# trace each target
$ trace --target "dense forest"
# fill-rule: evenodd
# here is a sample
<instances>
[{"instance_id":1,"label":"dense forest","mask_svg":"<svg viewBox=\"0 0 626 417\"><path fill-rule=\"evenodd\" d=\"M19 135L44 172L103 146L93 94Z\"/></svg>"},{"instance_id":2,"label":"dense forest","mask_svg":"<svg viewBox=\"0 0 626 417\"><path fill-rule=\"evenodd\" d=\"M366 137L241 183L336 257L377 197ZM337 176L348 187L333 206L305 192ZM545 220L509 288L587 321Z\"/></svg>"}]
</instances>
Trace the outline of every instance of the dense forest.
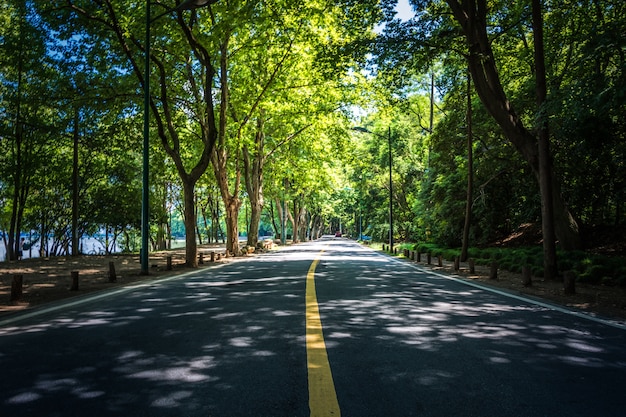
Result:
<instances>
[{"instance_id":1,"label":"dense forest","mask_svg":"<svg viewBox=\"0 0 626 417\"><path fill-rule=\"evenodd\" d=\"M162 0L142 2L123 0L3 0L0 7L0 231L9 261L16 258L22 236L41 241L41 256L80 253L80 238L105 233L106 247L138 252L143 234L152 250L165 249L176 218L183 222L188 265L195 266L197 245L224 239L228 251L238 254L241 235L254 247L264 232L298 241L338 231L386 242L391 226L393 241L430 242L462 248L492 244L527 224L538 225L543 246L545 276L556 274L556 249L583 250L593 229L623 230L626 188L626 4L621 0L532 0L517 2L498 0L409 0L411 13L398 13L397 0L263 0Z\"/></svg>"}]
</instances>

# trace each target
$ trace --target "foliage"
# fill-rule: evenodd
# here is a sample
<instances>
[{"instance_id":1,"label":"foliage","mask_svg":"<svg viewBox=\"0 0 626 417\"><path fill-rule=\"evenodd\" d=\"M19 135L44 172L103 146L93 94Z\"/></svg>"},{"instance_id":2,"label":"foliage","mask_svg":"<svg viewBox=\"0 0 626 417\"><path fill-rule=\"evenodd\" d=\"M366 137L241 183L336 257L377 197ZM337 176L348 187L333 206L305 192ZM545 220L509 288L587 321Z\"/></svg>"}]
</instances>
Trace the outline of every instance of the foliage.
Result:
<instances>
[{"instance_id":1,"label":"foliage","mask_svg":"<svg viewBox=\"0 0 626 417\"><path fill-rule=\"evenodd\" d=\"M395 1L349 0L334 2L274 0L260 3L236 1L195 10L176 11L169 8L180 2L151 3L160 17L153 29L150 159L151 238L157 248L189 215L184 206L194 204L198 242L218 241L226 234L248 231L254 206L250 190L241 184L245 157L262 164L260 187L261 229L280 233L279 205L286 202L289 234L311 236L314 229L333 232L340 227L352 237L362 233L382 242L388 240L390 205L393 212L393 237L396 242L418 242L422 249L451 259L460 243L464 224L468 160L466 143L470 102L474 185L470 238L474 260L498 259L502 266L519 271L522 258L541 276L543 266L531 249L517 249L515 253L482 249L510 234L521 224L541 221L540 192L532 169L483 105L475 91L467 95L468 45L450 10L453 0L412 0L415 18L399 20L394 14ZM73 140L78 138L78 231L80 235L111 229L134 250L140 219L142 124L144 4L125 0L28 1L2 2L0 17L0 146L7 151L0 155L0 228L5 236L27 231L54 238L49 251L66 251L72 226L72 188ZM497 0L489 2L488 37L504 92L524 125L534 129L543 115L548 114L554 165L567 205L584 225L623 225L626 200L626 145L625 2L616 0L567 2L563 0L544 2L548 101L539 109L535 100L535 68L530 5ZM624 279L624 268L593 258L588 265L565 253L559 253L559 270L575 269L582 281L616 283ZM214 138L224 155L223 163L200 175ZM231 200L240 204L234 212L235 232L228 230L224 215ZM185 182L194 173L193 204L185 197Z\"/></svg>"}]
</instances>

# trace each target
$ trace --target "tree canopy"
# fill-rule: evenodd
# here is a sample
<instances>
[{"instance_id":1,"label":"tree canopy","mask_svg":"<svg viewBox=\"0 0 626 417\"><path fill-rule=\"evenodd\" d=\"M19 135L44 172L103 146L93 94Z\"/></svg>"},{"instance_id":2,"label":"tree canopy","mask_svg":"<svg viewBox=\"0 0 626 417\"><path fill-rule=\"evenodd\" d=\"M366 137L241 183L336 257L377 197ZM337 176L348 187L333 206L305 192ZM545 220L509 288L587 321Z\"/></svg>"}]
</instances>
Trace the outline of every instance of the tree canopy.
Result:
<instances>
[{"instance_id":1,"label":"tree canopy","mask_svg":"<svg viewBox=\"0 0 626 417\"><path fill-rule=\"evenodd\" d=\"M27 234L43 255L88 252L90 248L76 248L79 236L105 236L104 250L139 250L144 95L149 77L150 250L163 249L172 233L185 234L188 265L197 265L196 244L224 239L228 251L238 255L241 236L253 247L265 233L296 242L339 230L384 241L389 237L389 203L393 208L393 237L399 241L431 241L455 247L466 241L478 246L495 242L527 223L554 224L553 236L563 249L581 248L588 226L624 224L626 131L626 6L622 0L547 0L516 4L504 1L410 0L411 16L397 16L397 1L268 0L260 2L221 0L190 10L179 0L162 0L149 3L124 0L5 0L0 6L0 144L0 230L8 259L16 259L20 237ZM145 76L146 19L150 22L150 77ZM544 210L548 203L555 209L551 215ZM543 78L546 94L538 93Z\"/></svg>"}]
</instances>

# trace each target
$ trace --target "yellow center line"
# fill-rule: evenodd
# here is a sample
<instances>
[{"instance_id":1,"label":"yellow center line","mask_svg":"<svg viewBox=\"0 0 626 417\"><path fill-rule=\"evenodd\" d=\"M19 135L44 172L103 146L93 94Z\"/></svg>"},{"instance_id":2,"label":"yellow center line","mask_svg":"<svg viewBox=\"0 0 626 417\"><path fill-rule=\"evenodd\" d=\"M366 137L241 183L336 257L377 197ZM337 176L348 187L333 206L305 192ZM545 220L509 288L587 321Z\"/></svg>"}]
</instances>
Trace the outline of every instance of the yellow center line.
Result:
<instances>
[{"instance_id":1,"label":"yellow center line","mask_svg":"<svg viewBox=\"0 0 626 417\"><path fill-rule=\"evenodd\" d=\"M340 416L340 411L335 389L323 334L322 325L316 293L314 272L319 262L319 258L314 260L309 269L306 282L306 337L307 359L310 416Z\"/></svg>"}]
</instances>

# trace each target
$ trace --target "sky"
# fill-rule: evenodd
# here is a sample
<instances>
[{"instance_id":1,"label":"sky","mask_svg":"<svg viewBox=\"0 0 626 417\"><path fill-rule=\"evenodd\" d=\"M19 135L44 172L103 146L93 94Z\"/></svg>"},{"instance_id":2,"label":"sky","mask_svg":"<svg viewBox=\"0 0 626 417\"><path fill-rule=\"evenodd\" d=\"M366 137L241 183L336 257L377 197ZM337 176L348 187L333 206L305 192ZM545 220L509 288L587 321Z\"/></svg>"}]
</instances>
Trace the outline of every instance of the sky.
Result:
<instances>
[{"instance_id":1,"label":"sky","mask_svg":"<svg viewBox=\"0 0 626 417\"><path fill-rule=\"evenodd\" d=\"M415 15L409 3L409 0L398 0L395 10L396 10L396 17L403 21L406 21ZM380 34L383 32L385 25L383 24L379 24L374 28L374 32Z\"/></svg>"},{"instance_id":2,"label":"sky","mask_svg":"<svg viewBox=\"0 0 626 417\"><path fill-rule=\"evenodd\" d=\"M401 20L405 21L412 17L414 13L410 5L409 4L408 0L398 0L398 3L396 7L396 17L400 18Z\"/></svg>"}]
</instances>

